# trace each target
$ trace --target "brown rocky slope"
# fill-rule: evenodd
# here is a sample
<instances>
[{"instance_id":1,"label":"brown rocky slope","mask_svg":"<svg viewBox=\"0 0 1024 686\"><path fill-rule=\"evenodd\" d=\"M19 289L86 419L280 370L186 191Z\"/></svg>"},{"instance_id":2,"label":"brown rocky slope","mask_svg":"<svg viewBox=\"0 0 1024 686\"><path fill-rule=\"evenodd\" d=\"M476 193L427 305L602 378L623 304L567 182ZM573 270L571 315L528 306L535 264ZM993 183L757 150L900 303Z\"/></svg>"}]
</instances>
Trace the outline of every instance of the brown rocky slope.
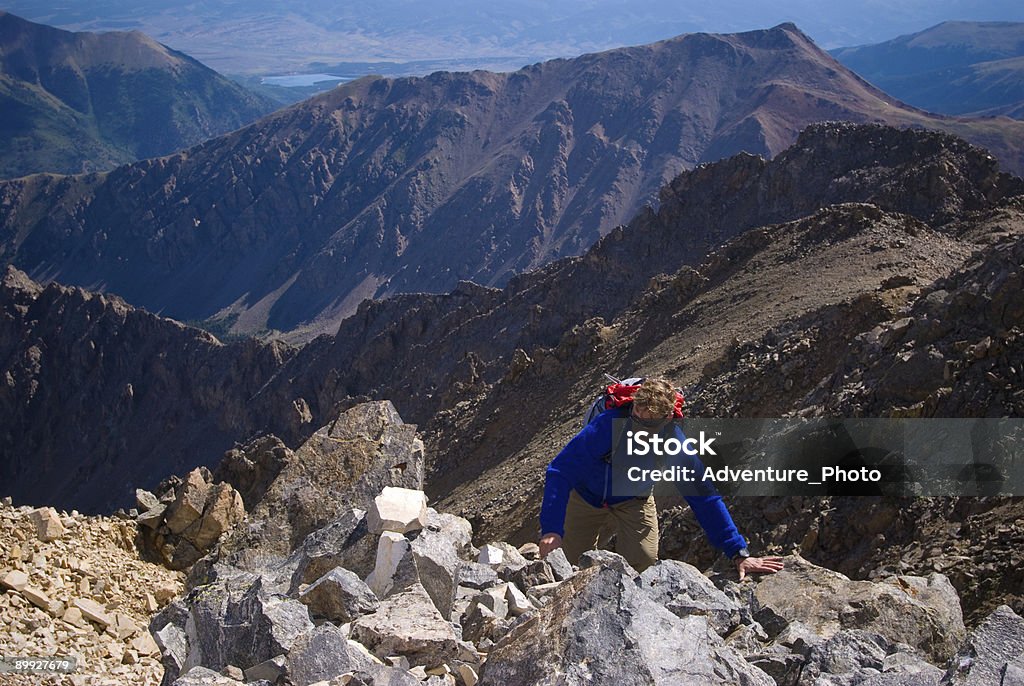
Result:
<instances>
[{"instance_id":1,"label":"brown rocky slope","mask_svg":"<svg viewBox=\"0 0 1024 686\"><path fill-rule=\"evenodd\" d=\"M0 248L4 260L35 277L115 292L133 304L185 320L214 319L237 333L279 329L304 340L330 331L365 298L421 291L444 292L463 279L494 285L562 256L577 254L654 200L660 188L683 170L742 151L771 157L785 149L808 123L825 120L876 122L949 131L988 148L1011 170L1020 170L1024 124L1010 121L940 119L901 105L843 68L790 23L772 29L732 35L692 34L649 45L533 65L514 73L434 74L424 78L359 80L182 153L83 178L32 177L0 185Z\"/></svg>"}]
</instances>

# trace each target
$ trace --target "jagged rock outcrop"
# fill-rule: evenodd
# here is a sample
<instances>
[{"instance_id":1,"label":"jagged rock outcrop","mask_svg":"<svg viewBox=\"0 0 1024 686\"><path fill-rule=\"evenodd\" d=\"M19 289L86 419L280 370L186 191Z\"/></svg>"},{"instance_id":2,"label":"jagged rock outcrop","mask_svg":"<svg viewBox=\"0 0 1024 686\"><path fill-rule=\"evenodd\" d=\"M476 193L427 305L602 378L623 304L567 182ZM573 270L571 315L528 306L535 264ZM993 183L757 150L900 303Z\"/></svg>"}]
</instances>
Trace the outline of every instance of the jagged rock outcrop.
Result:
<instances>
[{"instance_id":1,"label":"jagged rock outcrop","mask_svg":"<svg viewBox=\"0 0 1024 686\"><path fill-rule=\"evenodd\" d=\"M178 154L123 167L101 177L59 179L37 176L0 185L0 243L4 261L68 284L101 284L137 305L187 320L218 319L218 325L239 332L297 329L301 338L332 330L367 297L452 289L461 279L499 285L515 274L582 251L656 198L659 188L682 170L743 151L776 156L811 122L838 120L930 127L985 143L1008 168L1020 171L1023 123L1006 120L977 123L936 118L904 106L850 73L790 23L770 29L730 35L691 34L649 45L532 65L510 74L438 72L423 78L363 78L268 117L260 122Z\"/></svg>"},{"instance_id":2,"label":"jagged rock outcrop","mask_svg":"<svg viewBox=\"0 0 1024 686\"><path fill-rule=\"evenodd\" d=\"M240 437L252 432L254 419L245 408L246 402L294 352L280 343L264 344L253 341L224 344L209 334L128 306L120 299L55 285L40 286L15 269L7 268L0 288L0 411L5 419L0 436L0 483L20 502L46 502L91 513L134 506L134 487L153 488L167 475L214 463Z\"/></svg>"},{"instance_id":3,"label":"jagged rock outcrop","mask_svg":"<svg viewBox=\"0 0 1024 686\"><path fill-rule=\"evenodd\" d=\"M237 464L257 461L268 454L273 456L276 473L272 476L259 470L245 475L238 484L242 492L263 492L259 499L249 504L245 526L237 527L221 541L219 548L203 568L220 561L254 571L279 564L307 538L333 522L352 524L344 535L349 536L357 527L366 526L365 511L384 487L422 489L424 467L423 444L416 434L415 426L404 423L390 401L363 403L342 412L336 419L316 432L295 451L267 452L265 439L257 439L240 452L227 455L228 467L217 471L229 478L239 474ZM251 474L259 474L258 483L270 483L264 488L255 486ZM354 508L363 513L356 518ZM310 551L305 549L307 565Z\"/></svg>"},{"instance_id":4,"label":"jagged rock outcrop","mask_svg":"<svg viewBox=\"0 0 1024 686\"><path fill-rule=\"evenodd\" d=\"M565 682L640 684L706 683L769 686L773 681L762 671L749 665L738 653L725 646L700 614L679 618L657 603L636 586L634 579L611 568L595 568L581 572L558 591L554 600L537 614L536 619L519 625L490 652L481 675L481 684L507 684L511 683L552 684Z\"/></svg>"}]
</instances>

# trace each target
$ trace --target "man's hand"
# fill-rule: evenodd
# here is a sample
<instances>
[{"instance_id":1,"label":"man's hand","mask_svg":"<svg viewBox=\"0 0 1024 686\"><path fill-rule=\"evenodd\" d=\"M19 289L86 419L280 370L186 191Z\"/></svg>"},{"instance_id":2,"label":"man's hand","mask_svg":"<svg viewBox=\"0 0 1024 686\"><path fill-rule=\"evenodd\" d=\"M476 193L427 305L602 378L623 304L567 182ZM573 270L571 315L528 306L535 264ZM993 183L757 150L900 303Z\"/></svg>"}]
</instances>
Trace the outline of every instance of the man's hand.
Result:
<instances>
[{"instance_id":1,"label":"man's hand","mask_svg":"<svg viewBox=\"0 0 1024 686\"><path fill-rule=\"evenodd\" d=\"M555 533L547 533L540 538L539 545L539 553L542 558L546 557L553 550L562 546L562 537Z\"/></svg>"},{"instance_id":2,"label":"man's hand","mask_svg":"<svg viewBox=\"0 0 1024 686\"><path fill-rule=\"evenodd\" d=\"M748 573L755 573L766 574L775 573L783 569L782 557L747 557L745 558L737 558L735 561L739 576L739 580L742 581ZM541 547L543 555L543 544Z\"/></svg>"}]
</instances>

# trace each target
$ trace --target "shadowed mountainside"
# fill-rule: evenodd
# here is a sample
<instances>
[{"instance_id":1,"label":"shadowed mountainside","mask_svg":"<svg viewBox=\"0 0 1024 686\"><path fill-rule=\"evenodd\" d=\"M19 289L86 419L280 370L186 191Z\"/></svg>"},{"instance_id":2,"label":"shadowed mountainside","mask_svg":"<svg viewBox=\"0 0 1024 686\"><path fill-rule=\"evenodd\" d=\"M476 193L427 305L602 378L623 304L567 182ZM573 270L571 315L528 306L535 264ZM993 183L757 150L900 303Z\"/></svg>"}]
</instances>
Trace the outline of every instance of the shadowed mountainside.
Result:
<instances>
[{"instance_id":1,"label":"shadowed mountainside","mask_svg":"<svg viewBox=\"0 0 1024 686\"><path fill-rule=\"evenodd\" d=\"M943 23L923 31L878 44L837 49L831 52L840 62L886 92L909 104L931 111L954 115L987 116L1004 115L1019 119L1024 118L1024 23L1004 22L956 22Z\"/></svg>"},{"instance_id":2,"label":"shadowed mountainside","mask_svg":"<svg viewBox=\"0 0 1024 686\"><path fill-rule=\"evenodd\" d=\"M902 106L842 67L791 24L734 35L693 34L649 45L533 65L514 73L436 73L424 78L358 80L180 154L130 165L107 174L70 178L37 176L0 184L0 255L36 279L93 287L119 294L133 304L184 320L216 320L217 329L247 333L276 328L301 341L331 331L366 298L420 291L444 292L462 280L500 286L515 274L582 251L654 199L660 187L684 169L742 151L769 156L780 153L810 121L848 120L945 129L989 148L1010 170L1021 170L1024 124L1008 121L941 119Z\"/></svg>"}]
</instances>

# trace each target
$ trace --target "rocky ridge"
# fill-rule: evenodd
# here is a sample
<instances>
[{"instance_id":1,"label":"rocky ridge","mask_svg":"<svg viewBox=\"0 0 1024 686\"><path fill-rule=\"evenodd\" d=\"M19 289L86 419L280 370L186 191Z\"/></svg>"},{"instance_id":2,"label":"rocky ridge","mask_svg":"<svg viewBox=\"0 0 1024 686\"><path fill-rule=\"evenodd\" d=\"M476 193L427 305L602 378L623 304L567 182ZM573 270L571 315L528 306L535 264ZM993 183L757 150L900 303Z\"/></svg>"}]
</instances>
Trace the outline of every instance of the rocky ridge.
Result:
<instances>
[{"instance_id":1,"label":"rocky ridge","mask_svg":"<svg viewBox=\"0 0 1024 686\"><path fill-rule=\"evenodd\" d=\"M22 502L47 502L92 513L133 506L136 486L152 488L167 474L214 462L240 437L253 431L253 418L245 412L245 402L293 352L287 346L246 341L224 344L209 334L128 306L123 300L56 285L39 286L18 271L8 267L0 284L0 357L3 373L0 385L0 411L6 419L0 435L0 478ZM295 404L283 412L304 416L304 407Z\"/></svg>"},{"instance_id":2,"label":"rocky ridge","mask_svg":"<svg viewBox=\"0 0 1024 686\"><path fill-rule=\"evenodd\" d=\"M770 29L730 35L691 34L649 45L536 64L510 74L439 72L423 78L361 79L178 154L130 165L105 175L77 178L38 176L0 184L0 244L4 261L38 278L76 285L99 284L138 306L186 320L215 320L219 328L236 332L285 331L302 340L331 331L365 299L411 292L446 292L463 279L499 287L514 275L578 253L656 200L660 188L684 170L744 151L770 157L783 151L808 124L831 119L939 129L987 146L1008 169L1020 171L1024 122L942 119L905 107L850 73L790 23Z\"/></svg>"}]
</instances>

